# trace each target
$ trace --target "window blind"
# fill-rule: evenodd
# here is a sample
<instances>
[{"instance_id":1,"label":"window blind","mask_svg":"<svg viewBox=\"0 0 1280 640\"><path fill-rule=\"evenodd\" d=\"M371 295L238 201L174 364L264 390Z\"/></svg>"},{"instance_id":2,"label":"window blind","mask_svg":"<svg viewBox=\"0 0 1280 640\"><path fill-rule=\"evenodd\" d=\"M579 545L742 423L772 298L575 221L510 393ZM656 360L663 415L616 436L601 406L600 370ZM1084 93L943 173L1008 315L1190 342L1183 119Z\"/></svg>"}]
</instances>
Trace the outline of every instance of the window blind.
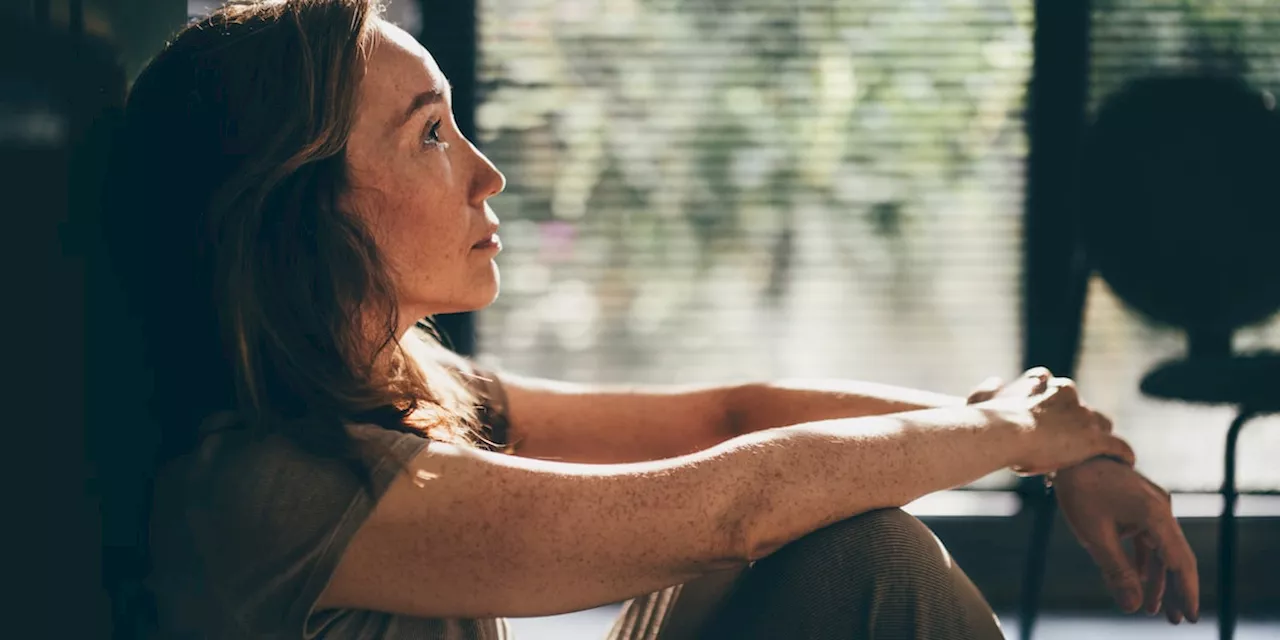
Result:
<instances>
[{"instance_id":1,"label":"window blind","mask_svg":"<svg viewBox=\"0 0 1280 640\"><path fill-rule=\"evenodd\" d=\"M1026 150L1022 112L1031 59L1031 3L976 0L889 2L803 1L481 0L479 29L481 99L477 121L483 148L508 176L508 191L492 202L504 221L503 294L477 321L482 358L523 373L583 381L682 382L808 376L863 378L961 393L988 375L1014 373L1018 365L1023 166Z\"/></svg>"},{"instance_id":2,"label":"window blind","mask_svg":"<svg viewBox=\"0 0 1280 640\"><path fill-rule=\"evenodd\" d=\"M875 380L961 394L990 374L1013 374L1019 365L1022 189L1026 146L1022 113L1031 60L1031 5L1027 0L879 1L803 1L482 0L479 31L481 97L477 121L484 150L509 176L508 191L493 202L504 221L503 295L477 319L482 359L519 372L580 381L660 383L831 376Z\"/></svg>"}]
</instances>

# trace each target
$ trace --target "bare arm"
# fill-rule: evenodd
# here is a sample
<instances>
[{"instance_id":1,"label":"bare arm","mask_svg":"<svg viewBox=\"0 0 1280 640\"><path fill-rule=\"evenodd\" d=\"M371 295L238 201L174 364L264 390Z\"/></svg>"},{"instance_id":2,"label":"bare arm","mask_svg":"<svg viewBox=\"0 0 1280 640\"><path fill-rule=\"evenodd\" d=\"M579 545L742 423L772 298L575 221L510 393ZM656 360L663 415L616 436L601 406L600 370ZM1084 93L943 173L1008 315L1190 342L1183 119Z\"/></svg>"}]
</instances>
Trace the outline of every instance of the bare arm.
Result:
<instances>
[{"instance_id":1,"label":"bare arm","mask_svg":"<svg viewBox=\"0 0 1280 640\"><path fill-rule=\"evenodd\" d=\"M618 601L768 554L778 546L825 525L875 508L902 505L924 494L964 484L997 469L1021 463L1035 451L1050 450L1065 465L1096 454L1105 444L1076 418L1058 420L1062 446L1041 437L1044 427L1030 428L1033 412L990 404L904 413L891 416L819 422L739 436L706 450L670 459L636 464L588 465L534 460L433 444L413 462L413 471L395 482L353 541L318 606L374 609L421 616L523 616L552 614Z\"/></svg>"},{"instance_id":2,"label":"bare arm","mask_svg":"<svg viewBox=\"0 0 1280 640\"><path fill-rule=\"evenodd\" d=\"M508 417L516 456L588 463L623 463L672 457L708 448L737 435L766 429L834 419L872 416L932 408L964 406L963 398L895 386L834 379L799 380L719 386L657 386L605 387L526 377L504 372L499 376L508 398Z\"/></svg>"},{"instance_id":3,"label":"bare arm","mask_svg":"<svg viewBox=\"0 0 1280 640\"><path fill-rule=\"evenodd\" d=\"M540 459L590 463L624 463L675 457L715 446L733 436L728 418L729 401L737 386L608 386L579 384L527 377L504 372L499 377L506 394L510 441L515 443L514 455Z\"/></svg>"},{"instance_id":4,"label":"bare arm","mask_svg":"<svg viewBox=\"0 0 1280 640\"><path fill-rule=\"evenodd\" d=\"M965 406L967 399L904 387L860 381L833 379L790 379L775 382L744 385L728 389L726 414L729 422L726 431L738 434L814 421L889 414L933 408Z\"/></svg>"}]
</instances>

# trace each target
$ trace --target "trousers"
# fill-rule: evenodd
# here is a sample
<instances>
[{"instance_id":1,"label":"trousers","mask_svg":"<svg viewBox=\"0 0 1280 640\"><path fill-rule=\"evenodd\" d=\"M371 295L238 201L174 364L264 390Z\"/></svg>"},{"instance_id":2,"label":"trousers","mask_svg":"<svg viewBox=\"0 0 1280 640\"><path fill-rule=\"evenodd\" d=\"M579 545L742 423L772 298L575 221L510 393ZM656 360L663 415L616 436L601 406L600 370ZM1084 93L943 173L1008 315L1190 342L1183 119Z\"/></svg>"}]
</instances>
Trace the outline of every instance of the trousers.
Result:
<instances>
[{"instance_id":1,"label":"trousers","mask_svg":"<svg viewBox=\"0 0 1280 640\"><path fill-rule=\"evenodd\" d=\"M855 516L811 533L742 569L720 572L627 601L609 636L610 640L685 640L690 638L865 640L990 640L1003 638L998 620L985 599L925 524L899 509L882 509Z\"/></svg>"}]
</instances>

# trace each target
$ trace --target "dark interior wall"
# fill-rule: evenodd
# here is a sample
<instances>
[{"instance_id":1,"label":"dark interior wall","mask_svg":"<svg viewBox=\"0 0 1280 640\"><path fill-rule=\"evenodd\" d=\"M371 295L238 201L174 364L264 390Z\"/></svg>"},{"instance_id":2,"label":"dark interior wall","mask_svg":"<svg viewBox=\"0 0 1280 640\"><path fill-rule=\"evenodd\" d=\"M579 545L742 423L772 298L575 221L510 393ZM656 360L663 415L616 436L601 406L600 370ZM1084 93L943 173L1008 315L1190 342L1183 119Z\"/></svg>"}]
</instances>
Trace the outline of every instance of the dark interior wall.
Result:
<instances>
[{"instance_id":1,"label":"dark interior wall","mask_svg":"<svg viewBox=\"0 0 1280 640\"><path fill-rule=\"evenodd\" d=\"M90 212L84 226L89 238L85 251L86 281L84 343L87 405L91 408L84 423L91 467L96 474L93 495L101 505L101 582L116 592L113 613L122 614L121 606L132 607L139 601L129 599L147 567L144 552L146 488L154 453L154 434L146 419L147 391L137 326L124 313L122 297L113 280L97 240L93 216ZM88 0L86 11L100 9L104 36L115 48L122 82L129 83L142 67L187 20L187 0ZM134 631L127 626L115 626L115 638L134 637ZM129 609L112 622L135 617L139 612ZM82 186L88 193L98 191L90 185ZM99 153L94 160L105 161L105 153Z\"/></svg>"},{"instance_id":2,"label":"dark interior wall","mask_svg":"<svg viewBox=\"0 0 1280 640\"><path fill-rule=\"evenodd\" d=\"M101 21L101 25L109 30L109 37L118 47L122 64L128 79L134 78L151 55L157 52L168 36L185 23L187 15L187 0L84 0L86 13Z\"/></svg>"},{"instance_id":3,"label":"dark interior wall","mask_svg":"<svg viewBox=\"0 0 1280 640\"><path fill-rule=\"evenodd\" d=\"M85 32L104 37L115 46L128 79L132 79L149 57L156 52L165 39L186 21L188 0L78 0ZM9 15L23 15L37 17L46 11L52 23L67 27L74 0L0 0L0 10Z\"/></svg>"},{"instance_id":4,"label":"dark interior wall","mask_svg":"<svg viewBox=\"0 0 1280 640\"><path fill-rule=\"evenodd\" d=\"M66 35L42 29L33 21L7 16L0 26L0 104L5 119L0 144L0 207L6 227L3 237L3 304L6 336L5 417L7 433L4 486L9 487L5 575L19 611L17 637L103 637L107 606L100 589L99 519L85 443L84 352L85 273L83 255L75 245L76 178L85 177L86 167L77 167L99 103L117 98L85 90L94 83L105 89L110 83L111 68L90 52L77 49ZM58 605L74 601L74 616Z\"/></svg>"},{"instance_id":5,"label":"dark interior wall","mask_svg":"<svg viewBox=\"0 0 1280 640\"><path fill-rule=\"evenodd\" d=\"M0 4L0 214L6 226L0 237L4 285L0 289L6 337L5 416L9 435L3 483L10 491L4 572L15 612L5 637L58 638L106 638L111 632L111 605L103 588L104 566L103 541L122 534L117 524L103 514L104 499L114 498L124 488L106 474L102 460L114 459L118 465L130 465L143 457L119 433L128 427L137 398L116 391L129 376L130 359L118 357L127 349L116 332L124 323L105 283L94 233L113 120L123 104L126 82L186 18L186 0L87 0L83 2L8 0ZM116 447L110 459L101 455L104 444Z\"/></svg>"}]
</instances>

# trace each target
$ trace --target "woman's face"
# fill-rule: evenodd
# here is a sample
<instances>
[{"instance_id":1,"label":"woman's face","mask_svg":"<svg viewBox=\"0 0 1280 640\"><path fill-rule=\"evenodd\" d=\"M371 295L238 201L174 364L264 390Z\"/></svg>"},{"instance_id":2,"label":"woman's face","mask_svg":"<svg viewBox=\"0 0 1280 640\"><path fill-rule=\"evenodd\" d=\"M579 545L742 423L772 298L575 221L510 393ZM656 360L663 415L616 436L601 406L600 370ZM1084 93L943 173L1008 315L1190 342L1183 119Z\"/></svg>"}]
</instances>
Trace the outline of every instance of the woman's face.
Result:
<instances>
[{"instance_id":1,"label":"woman's face","mask_svg":"<svg viewBox=\"0 0 1280 640\"><path fill-rule=\"evenodd\" d=\"M392 274L399 300L402 331L426 315L474 310L490 304L498 295L499 275L494 259L500 249L495 233L499 222L487 204L488 198L504 190L504 175L460 133L452 114L451 89L432 57L413 37L396 27L379 19L373 46L359 93L356 117L348 144L347 159L352 188L342 203L366 222Z\"/></svg>"}]
</instances>

